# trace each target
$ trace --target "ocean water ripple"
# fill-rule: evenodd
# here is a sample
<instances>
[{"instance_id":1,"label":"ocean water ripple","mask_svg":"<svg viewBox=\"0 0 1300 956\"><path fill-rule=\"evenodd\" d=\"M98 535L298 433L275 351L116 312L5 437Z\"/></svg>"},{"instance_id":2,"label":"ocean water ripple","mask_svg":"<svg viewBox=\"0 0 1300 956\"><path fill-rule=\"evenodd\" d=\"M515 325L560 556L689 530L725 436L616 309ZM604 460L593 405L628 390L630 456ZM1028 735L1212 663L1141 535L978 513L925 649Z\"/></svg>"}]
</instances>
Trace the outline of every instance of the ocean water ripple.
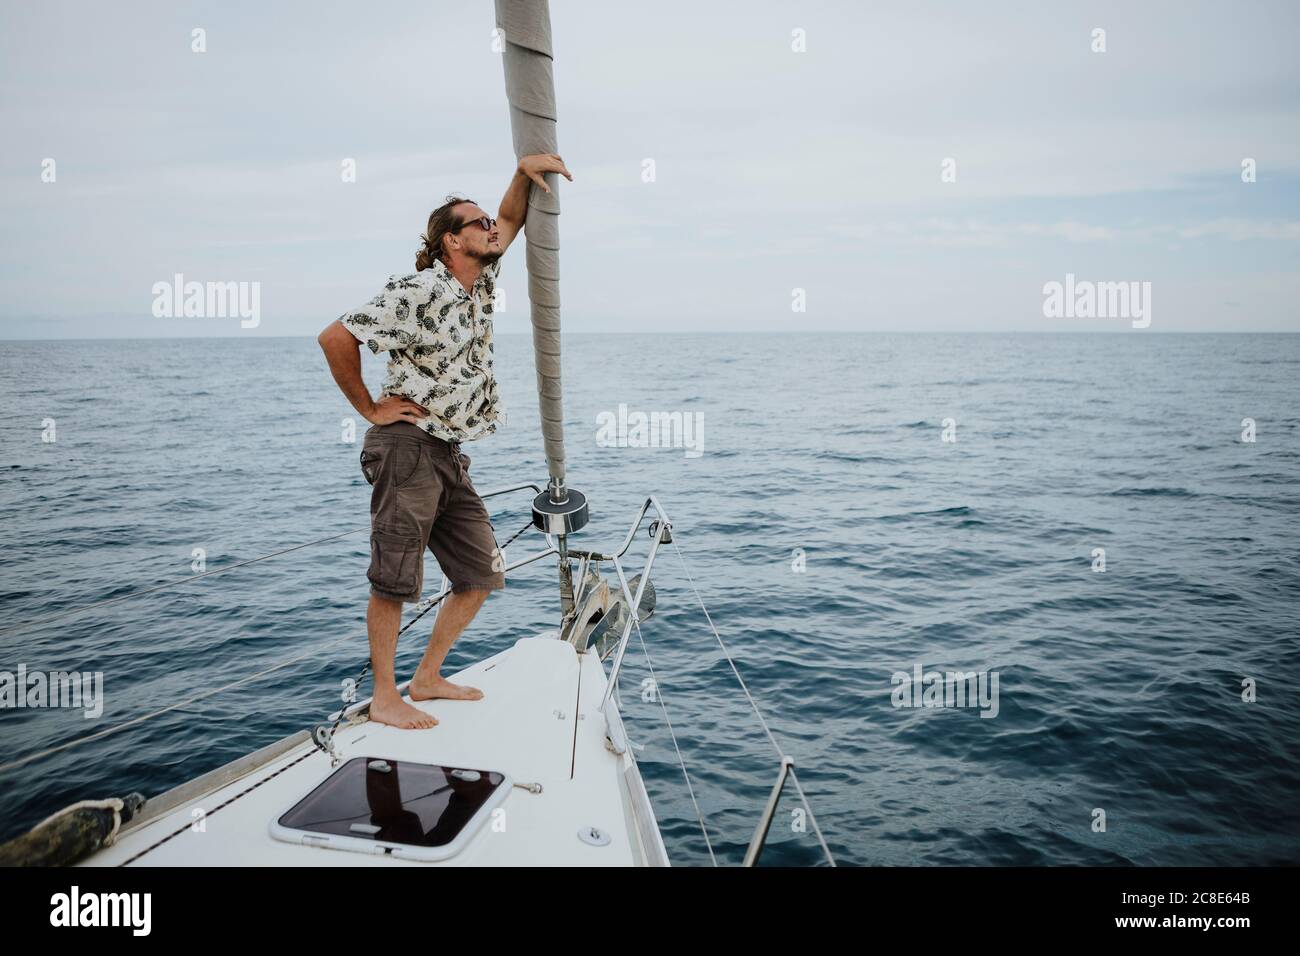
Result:
<instances>
[{"instance_id":1,"label":"ocean water ripple","mask_svg":"<svg viewBox=\"0 0 1300 956\"><path fill-rule=\"evenodd\" d=\"M1300 863L1300 378L1300 336L975 335L566 336L565 378L569 480L592 498L587 543L615 544L645 494L654 493L673 517L675 538L741 675L797 769L821 827L841 864L1144 865ZM208 571L367 524L367 487L355 464L360 441L341 441L347 408L310 339L135 342L6 343L0 366L0 536L0 669L103 671L106 713L94 722L71 710L0 709L0 763L111 726L305 653L301 663L132 729L0 776L0 838L11 836L66 802L138 789L154 794L321 719L365 661L366 534L358 534L9 634L2 629L189 576L199 548ZM779 765L669 548L654 569L659 609L644 629L657 681L719 861L739 863ZM622 676L624 716L674 863L703 865L710 859L659 702L643 693L650 671L634 640ZM498 336L498 368L511 422L503 432L467 449L479 489L544 478L529 338ZM555 623L554 572L536 565L517 573L452 651L460 667ZM601 447L596 415L627 408L703 415L702 455L680 447ZM997 671L997 708L899 706L897 674ZM764 862L817 865L821 855L787 787ZM499 538L528 523L526 497L492 503ZM403 638L398 671L415 666L427 628ZM40 440L45 418L57 421L57 442ZM1257 422L1256 442L1242 441L1244 418Z\"/></svg>"}]
</instances>

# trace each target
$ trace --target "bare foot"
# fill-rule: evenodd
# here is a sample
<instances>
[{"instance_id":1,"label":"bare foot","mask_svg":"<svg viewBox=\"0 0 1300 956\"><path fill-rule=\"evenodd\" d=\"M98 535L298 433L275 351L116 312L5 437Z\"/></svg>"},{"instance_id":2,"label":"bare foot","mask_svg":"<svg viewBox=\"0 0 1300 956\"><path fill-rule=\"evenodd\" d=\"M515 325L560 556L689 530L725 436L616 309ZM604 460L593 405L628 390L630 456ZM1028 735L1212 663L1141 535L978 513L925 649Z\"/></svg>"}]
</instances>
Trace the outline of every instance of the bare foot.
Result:
<instances>
[{"instance_id":1,"label":"bare foot","mask_svg":"<svg viewBox=\"0 0 1300 956\"><path fill-rule=\"evenodd\" d=\"M439 676L431 681L427 681L417 676L413 677L408 687L408 692L412 700L425 700L438 698L464 700L478 700L483 698L484 694L480 689L471 686L455 684Z\"/></svg>"},{"instance_id":2,"label":"bare foot","mask_svg":"<svg viewBox=\"0 0 1300 956\"><path fill-rule=\"evenodd\" d=\"M438 719L400 698L386 698L382 700L377 698L371 702L369 713L370 720L404 729L428 729L438 724Z\"/></svg>"}]
</instances>

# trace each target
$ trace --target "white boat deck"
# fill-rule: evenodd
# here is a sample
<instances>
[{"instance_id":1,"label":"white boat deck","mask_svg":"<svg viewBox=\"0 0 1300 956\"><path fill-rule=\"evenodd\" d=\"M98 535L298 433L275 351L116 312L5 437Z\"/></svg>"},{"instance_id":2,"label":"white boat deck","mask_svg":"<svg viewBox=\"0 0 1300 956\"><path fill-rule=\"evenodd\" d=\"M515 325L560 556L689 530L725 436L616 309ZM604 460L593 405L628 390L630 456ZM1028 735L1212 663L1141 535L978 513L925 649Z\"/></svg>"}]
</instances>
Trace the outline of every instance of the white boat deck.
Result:
<instances>
[{"instance_id":1,"label":"white boat deck","mask_svg":"<svg viewBox=\"0 0 1300 956\"><path fill-rule=\"evenodd\" d=\"M342 762L358 755L504 772L517 784L540 783L543 791L537 795L515 786L506 798L498 821L488 821L457 856L435 863L282 842L271 837L267 827L334 771L328 756L308 740L241 774L217 778L218 789L198 793L151 819L147 804L138 824L126 826L113 846L100 850L80 865L215 866L344 866L531 865L620 866L666 864L661 838L630 749L620 756L606 747L606 719L598 709L608 681L595 652L580 655L551 633L518 641L514 646L458 673L453 679L481 688L486 696L480 701L435 700L416 703L441 722L428 730L402 730L369 721L339 728L333 741ZM596 826L611 838L605 846L590 845L579 838L579 830Z\"/></svg>"}]
</instances>

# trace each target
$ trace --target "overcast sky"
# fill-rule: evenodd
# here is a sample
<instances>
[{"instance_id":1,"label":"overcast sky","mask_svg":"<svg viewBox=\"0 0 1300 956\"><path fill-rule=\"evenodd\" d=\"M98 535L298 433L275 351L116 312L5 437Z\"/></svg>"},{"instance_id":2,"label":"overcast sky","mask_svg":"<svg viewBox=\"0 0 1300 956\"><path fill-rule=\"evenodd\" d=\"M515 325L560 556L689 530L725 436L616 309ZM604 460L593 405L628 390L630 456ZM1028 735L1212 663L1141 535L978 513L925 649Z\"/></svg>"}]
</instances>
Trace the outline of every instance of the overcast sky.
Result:
<instances>
[{"instance_id":1,"label":"overcast sky","mask_svg":"<svg viewBox=\"0 0 1300 956\"><path fill-rule=\"evenodd\" d=\"M1300 4L1285 2L693 2L623 4L561 0L552 4L561 152L577 180L561 187L564 321L570 330L1130 330L1128 321L1045 318L1042 285L1065 279L1151 282L1151 331L1300 329L1300 56ZM377 293L390 274L409 272L428 211L455 190L495 212L514 165L499 54L493 52L491 2L66 3L5 4L0 25L0 191L0 337L308 334ZM260 326L247 332L235 318L152 318L153 286L179 272L188 280L260 282ZM527 329L522 239L506 256L501 333ZM1242 159L1257 161L1257 183L1242 183ZM206 53L191 52L193 29L206 30ZM342 182L344 159L356 159L357 182ZM806 290L806 312L791 311L793 289ZM956 182L940 181L944 159L955 159ZM1105 29L1105 53L1092 52L1094 28ZM55 160L55 182L42 182L43 160ZM806 53L792 50L793 30L805 31ZM654 160L656 181L642 182L644 160Z\"/></svg>"}]
</instances>

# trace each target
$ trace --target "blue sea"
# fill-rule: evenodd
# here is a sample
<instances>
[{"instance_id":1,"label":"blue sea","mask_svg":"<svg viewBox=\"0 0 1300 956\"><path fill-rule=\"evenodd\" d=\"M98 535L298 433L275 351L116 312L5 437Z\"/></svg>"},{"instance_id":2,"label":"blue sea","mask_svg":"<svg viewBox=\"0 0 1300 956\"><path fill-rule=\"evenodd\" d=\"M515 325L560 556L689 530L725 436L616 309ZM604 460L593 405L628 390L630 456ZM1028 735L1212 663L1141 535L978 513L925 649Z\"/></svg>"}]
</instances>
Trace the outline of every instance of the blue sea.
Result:
<instances>
[{"instance_id":1,"label":"blue sea","mask_svg":"<svg viewBox=\"0 0 1300 956\"><path fill-rule=\"evenodd\" d=\"M567 336L564 364L570 484L589 495L593 516L579 544L612 548L646 495L655 494L672 517L675 539L738 669L797 771L836 859L842 865L1300 864L1300 335L699 334ZM103 671L105 708L96 721L69 710L0 709L0 763L101 730L303 654L304 661L134 728L0 774L0 839L79 799L161 791L324 718L365 661L366 533L347 535L262 562L50 621L50 615L192 575L196 547L210 570L367 526L368 488L357 466L364 421L346 442L343 420L356 418L334 385L311 338L0 343L0 669ZM779 764L686 582L676 552L665 548L653 569L659 608L643 632L717 861L739 863ZM649 669L634 642L622 678L624 715L674 864L707 865L711 858L659 704L640 693ZM479 490L545 477L529 337L497 338L498 373L509 418L502 432L466 447ZM517 571L451 652L460 667L558 622L554 564ZM997 708L901 706L895 673L997 672ZM600 415L616 415L681 412L702 425L697 448L623 446L598 440ZM789 787L774 822L764 864L818 864L821 851ZM527 494L492 502L499 540L528 523ZM417 663L432 614L402 639L399 674ZM531 531L510 550L512 559L541 543ZM632 553L638 568L649 542L643 530Z\"/></svg>"}]
</instances>

